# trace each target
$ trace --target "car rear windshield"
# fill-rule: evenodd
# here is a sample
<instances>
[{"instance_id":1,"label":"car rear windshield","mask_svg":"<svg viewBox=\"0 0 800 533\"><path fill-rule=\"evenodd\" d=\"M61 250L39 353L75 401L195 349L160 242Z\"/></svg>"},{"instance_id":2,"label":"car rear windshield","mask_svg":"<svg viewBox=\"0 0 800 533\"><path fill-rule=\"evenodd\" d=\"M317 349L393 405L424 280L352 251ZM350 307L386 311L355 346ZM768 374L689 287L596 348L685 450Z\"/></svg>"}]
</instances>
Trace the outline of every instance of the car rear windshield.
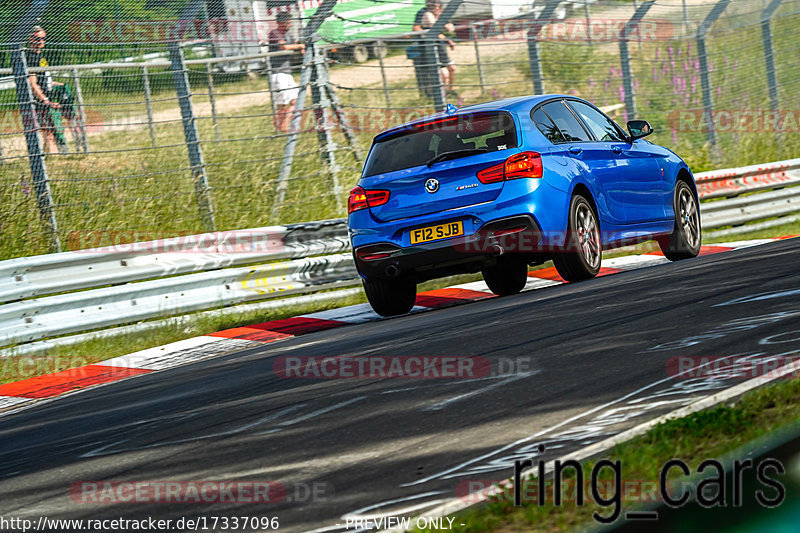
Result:
<instances>
[{"instance_id":1,"label":"car rear windshield","mask_svg":"<svg viewBox=\"0 0 800 533\"><path fill-rule=\"evenodd\" d=\"M483 113L463 114L430 120L401 130L375 142L365 164L363 175L366 177L422 165L446 152L464 151L463 155L454 153L452 158L476 154L476 150L496 151L517 147L517 138L516 129L512 117L507 112L481 112Z\"/></svg>"}]
</instances>

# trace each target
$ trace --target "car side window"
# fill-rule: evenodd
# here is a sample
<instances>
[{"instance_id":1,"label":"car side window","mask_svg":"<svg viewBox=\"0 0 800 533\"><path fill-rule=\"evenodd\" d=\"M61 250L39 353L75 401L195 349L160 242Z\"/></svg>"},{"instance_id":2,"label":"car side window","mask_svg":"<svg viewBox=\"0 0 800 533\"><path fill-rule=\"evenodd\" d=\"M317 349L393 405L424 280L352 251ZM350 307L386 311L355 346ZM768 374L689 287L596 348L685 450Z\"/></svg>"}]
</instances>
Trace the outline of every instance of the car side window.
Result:
<instances>
[{"instance_id":1,"label":"car side window","mask_svg":"<svg viewBox=\"0 0 800 533\"><path fill-rule=\"evenodd\" d=\"M569 106L579 115L596 138L601 141L624 141L626 140L622 135L617 126L606 116L591 106L582 102L576 101L569 101Z\"/></svg>"},{"instance_id":2,"label":"car side window","mask_svg":"<svg viewBox=\"0 0 800 533\"><path fill-rule=\"evenodd\" d=\"M566 142L560 131L540 107L531 114L531 117L537 127L548 140L554 144Z\"/></svg>"},{"instance_id":3,"label":"car side window","mask_svg":"<svg viewBox=\"0 0 800 533\"><path fill-rule=\"evenodd\" d=\"M561 134L566 142L582 142L593 141L575 117L562 101L556 101L544 105L541 107Z\"/></svg>"}]
</instances>

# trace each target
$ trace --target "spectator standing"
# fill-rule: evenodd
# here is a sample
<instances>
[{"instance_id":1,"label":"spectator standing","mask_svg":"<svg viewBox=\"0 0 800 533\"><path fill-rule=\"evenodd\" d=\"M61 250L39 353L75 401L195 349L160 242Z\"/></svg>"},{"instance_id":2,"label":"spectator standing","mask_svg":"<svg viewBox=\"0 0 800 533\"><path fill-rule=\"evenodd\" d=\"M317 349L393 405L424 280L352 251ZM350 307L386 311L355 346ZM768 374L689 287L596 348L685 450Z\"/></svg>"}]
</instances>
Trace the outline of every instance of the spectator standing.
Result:
<instances>
[{"instance_id":1,"label":"spectator standing","mask_svg":"<svg viewBox=\"0 0 800 533\"><path fill-rule=\"evenodd\" d=\"M292 76L292 66L291 55L277 57L273 65L271 76L272 97L276 107L276 114L273 118L276 130L282 132L289 132L290 119L300 89ZM271 30L268 36L269 51L291 51L301 54L305 53L305 44L296 42L289 31L291 27L291 15L287 12L281 12L276 16L277 28Z\"/></svg>"},{"instance_id":2,"label":"spectator standing","mask_svg":"<svg viewBox=\"0 0 800 533\"><path fill-rule=\"evenodd\" d=\"M457 98L458 96L454 89L454 78L456 70L455 64L448 54L448 49L453 50L455 46L452 40L448 39L443 33L438 36L440 40L437 44L438 56L442 80L447 95L453 97ZM442 14L444 7L441 0L426 0L426 6L418 11L415 17L413 28L414 31L418 31L430 29ZM448 21L444 28L446 32L451 33L454 31L454 25Z\"/></svg>"},{"instance_id":3,"label":"spectator standing","mask_svg":"<svg viewBox=\"0 0 800 533\"><path fill-rule=\"evenodd\" d=\"M33 94L37 120L43 139L44 152L49 153L51 149L51 141L57 133L63 140L63 133L56 130L51 110L57 110L61 108L61 103L51 100L55 88L64 84L53 81L51 74L48 70L29 75L30 88ZM33 26L29 40L29 46L25 54L27 67L47 67L48 63L43 54L46 37L46 32L42 26ZM66 141L57 142L59 151L66 151Z\"/></svg>"}]
</instances>

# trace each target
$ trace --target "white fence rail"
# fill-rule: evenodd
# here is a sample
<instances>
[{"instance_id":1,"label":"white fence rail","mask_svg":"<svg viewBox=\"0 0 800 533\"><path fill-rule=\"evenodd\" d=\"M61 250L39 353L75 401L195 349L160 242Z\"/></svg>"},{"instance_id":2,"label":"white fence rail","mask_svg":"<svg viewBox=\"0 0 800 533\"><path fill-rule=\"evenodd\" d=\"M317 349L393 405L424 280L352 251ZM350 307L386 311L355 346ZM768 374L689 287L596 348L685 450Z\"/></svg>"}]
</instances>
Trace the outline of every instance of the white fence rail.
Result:
<instances>
[{"instance_id":1,"label":"white fence rail","mask_svg":"<svg viewBox=\"0 0 800 533\"><path fill-rule=\"evenodd\" d=\"M345 219L214 233L0 261L0 304L0 342L0 346L18 345L52 337L283 296L359 285L359 280L350 253ZM714 199L700 205L704 230L744 224L759 220L795 214L800 210L800 185L800 163L800 159L754 166L701 173L696 176L699 194L704 199ZM743 226L728 231L734 232L748 229Z\"/></svg>"}]
</instances>

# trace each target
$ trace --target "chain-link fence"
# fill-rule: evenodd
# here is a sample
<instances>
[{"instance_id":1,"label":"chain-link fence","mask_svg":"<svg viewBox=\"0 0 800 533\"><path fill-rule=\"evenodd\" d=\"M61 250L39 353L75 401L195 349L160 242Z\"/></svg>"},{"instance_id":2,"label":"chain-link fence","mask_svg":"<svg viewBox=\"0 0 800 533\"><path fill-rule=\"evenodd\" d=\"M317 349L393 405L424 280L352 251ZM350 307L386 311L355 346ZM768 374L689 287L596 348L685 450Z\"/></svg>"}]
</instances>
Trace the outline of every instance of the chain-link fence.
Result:
<instances>
[{"instance_id":1,"label":"chain-link fence","mask_svg":"<svg viewBox=\"0 0 800 533\"><path fill-rule=\"evenodd\" d=\"M235 0L116 0L92 5L64 0L29 0L4 9L0 15L0 137L0 258L197 233L344 216L347 191L356 181L372 137L383 129L445 108L535 93L571 93L592 101L621 123L635 116L649 120L656 127L653 141L671 148L698 170L794 157L798 153L800 47L792 32L800 22L800 0L521 1L443 0L443 6L418 0L375 0L275 2Z\"/></svg>"}]
</instances>

